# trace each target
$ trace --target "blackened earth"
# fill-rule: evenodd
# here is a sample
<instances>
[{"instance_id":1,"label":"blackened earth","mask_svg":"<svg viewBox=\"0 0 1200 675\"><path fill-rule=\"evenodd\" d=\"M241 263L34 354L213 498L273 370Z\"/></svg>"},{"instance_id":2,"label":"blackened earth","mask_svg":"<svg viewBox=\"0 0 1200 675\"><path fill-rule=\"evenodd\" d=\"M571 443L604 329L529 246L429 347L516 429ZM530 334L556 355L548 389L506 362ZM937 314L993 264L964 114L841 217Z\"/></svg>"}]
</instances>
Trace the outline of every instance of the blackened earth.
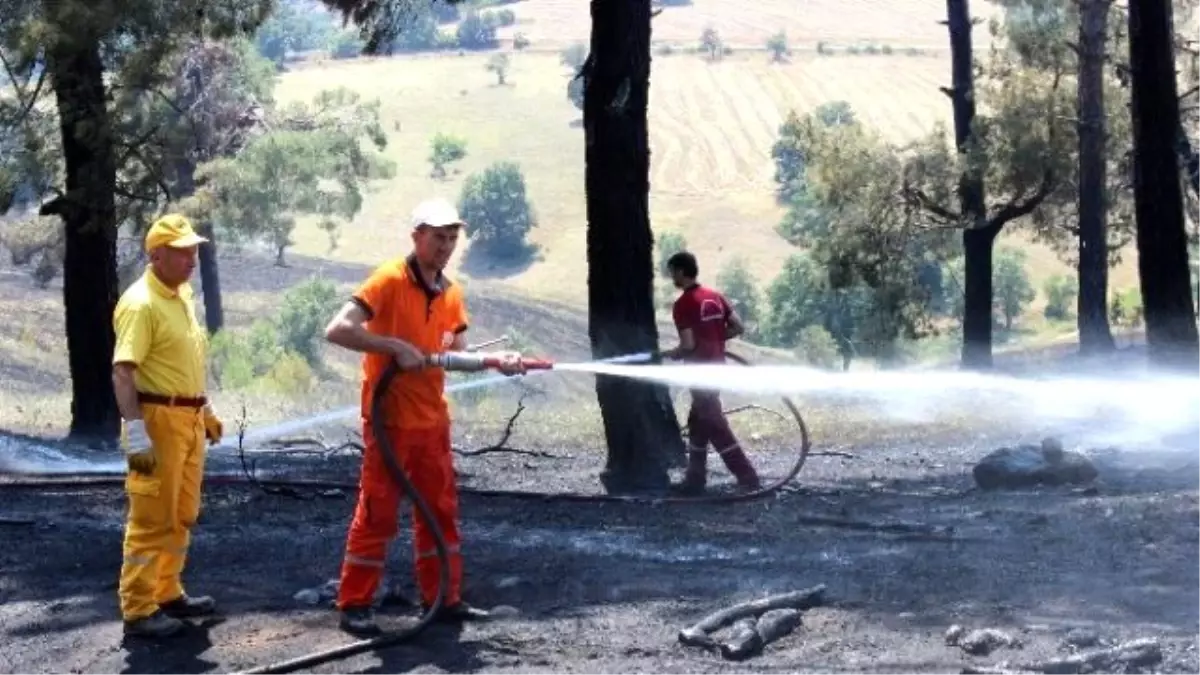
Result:
<instances>
[{"instance_id":1,"label":"blackened earth","mask_svg":"<svg viewBox=\"0 0 1200 675\"><path fill-rule=\"evenodd\" d=\"M1094 486L983 492L974 487L970 468L1005 439L973 442L818 445L853 455L812 457L794 488L764 501L726 506L654 506L548 503L464 496L462 500L468 599L482 606L511 605L520 616L488 624L432 628L410 644L326 664L318 672L958 672L964 667L1043 660L1071 654L1069 633L1089 632L1103 644L1147 636L1162 640L1166 658L1153 669L1162 672L1198 672L1197 456L1193 447L1090 451L1101 475ZM353 494L270 495L252 487L209 485L184 580L192 593L217 596L225 618L163 645L123 641L116 599L124 502L119 486L34 490L0 488L0 672L231 672L353 641L337 630L335 613L294 601L297 592L337 576ZM819 584L828 586L826 606L805 612L802 626L749 662L735 663L676 642L679 629L733 602ZM602 458L599 449L524 445L559 456L558 460L496 453L458 461L465 485L553 491L596 491ZM955 539L939 541L889 533L812 526L799 521L808 514L874 523L907 522L952 529ZM955 623L967 629L996 628L1019 638L1021 646L974 657L944 641L945 630ZM283 474L353 481L357 458L352 455L319 460L260 459ZM410 586L411 552L406 519L389 561L390 570ZM784 472L791 454L758 450L754 456L768 477ZM416 611L399 607L384 616L395 626L412 620ZM730 476L713 460L713 489L723 489ZM236 460L215 457L213 467L233 469Z\"/></svg>"}]
</instances>

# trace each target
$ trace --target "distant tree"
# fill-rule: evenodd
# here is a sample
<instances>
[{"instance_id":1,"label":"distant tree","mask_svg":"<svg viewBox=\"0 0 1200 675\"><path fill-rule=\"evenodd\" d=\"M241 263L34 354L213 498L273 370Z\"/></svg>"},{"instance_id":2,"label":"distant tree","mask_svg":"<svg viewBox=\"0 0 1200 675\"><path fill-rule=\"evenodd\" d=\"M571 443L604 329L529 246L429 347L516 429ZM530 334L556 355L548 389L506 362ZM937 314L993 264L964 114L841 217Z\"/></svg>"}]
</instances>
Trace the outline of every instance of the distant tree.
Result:
<instances>
[{"instance_id":1,"label":"distant tree","mask_svg":"<svg viewBox=\"0 0 1200 675\"><path fill-rule=\"evenodd\" d=\"M847 101L841 100L837 100L824 103L818 106L812 113L815 118L823 124L827 126L835 126L856 124L858 121L851 106Z\"/></svg>"},{"instance_id":2,"label":"distant tree","mask_svg":"<svg viewBox=\"0 0 1200 675\"><path fill-rule=\"evenodd\" d=\"M748 338L755 339L758 333L760 317L761 294L745 260L740 257L735 257L720 271L715 280L715 285L729 300L744 322Z\"/></svg>"},{"instance_id":3,"label":"distant tree","mask_svg":"<svg viewBox=\"0 0 1200 675\"><path fill-rule=\"evenodd\" d=\"M490 21L476 10L472 9L466 12L458 25L456 32L459 47L463 49L474 50L490 49L497 46L496 27L494 19Z\"/></svg>"},{"instance_id":4,"label":"distant tree","mask_svg":"<svg viewBox=\"0 0 1200 675\"><path fill-rule=\"evenodd\" d=\"M236 157L218 159L201 166L197 173L198 188L194 209L225 228L232 240L260 240L269 242L276 253L276 264L283 266L286 251L293 243L292 236L298 216L315 214L330 237L331 248L336 244L339 221L352 219L362 207L364 185L371 180L389 177L395 169L391 162L369 148L385 149L387 139L379 120L379 102L361 103L357 94L343 88L318 92L311 107L296 103L281 110L279 127L252 140Z\"/></svg>"},{"instance_id":5,"label":"distant tree","mask_svg":"<svg viewBox=\"0 0 1200 675\"><path fill-rule=\"evenodd\" d=\"M1115 292L1111 298L1109 319L1113 325L1126 326L1133 328L1141 327L1143 320L1143 310L1139 291L1135 288L1131 288Z\"/></svg>"},{"instance_id":6,"label":"distant tree","mask_svg":"<svg viewBox=\"0 0 1200 675\"><path fill-rule=\"evenodd\" d=\"M1005 8L1002 23L993 27L993 36L1004 40L1015 57L1011 62L1025 77L1051 80L1073 71L1077 85L1073 116L1063 115L1056 136L1064 141L1041 149L1047 155L1060 155L1057 186L1030 218L1036 238L1052 247L1064 261L1076 267L1080 287L1077 316L1080 353L1097 354L1113 350L1114 345L1106 312L1109 267L1119 262L1120 254L1133 237L1130 148L1129 91L1120 85L1119 68L1109 69L1125 38L1121 25L1107 20L1112 0L1047 0L1043 2L1014 4Z\"/></svg>"},{"instance_id":7,"label":"distant tree","mask_svg":"<svg viewBox=\"0 0 1200 675\"><path fill-rule=\"evenodd\" d=\"M466 140L460 137L438 132L431 140L431 152L428 160L432 167L431 176L435 178L444 178L446 174L446 167L450 164L466 157Z\"/></svg>"},{"instance_id":8,"label":"distant tree","mask_svg":"<svg viewBox=\"0 0 1200 675\"><path fill-rule=\"evenodd\" d=\"M786 260L783 269L768 286L766 292L766 316L762 328L763 336L769 344L780 346L795 346L803 329L812 325L822 325L824 321L828 286L825 272L817 261L808 253L794 253Z\"/></svg>"},{"instance_id":9,"label":"distant tree","mask_svg":"<svg viewBox=\"0 0 1200 675\"><path fill-rule=\"evenodd\" d=\"M1067 320L1071 315L1073 306L1078 290L1078 283L1074 276L1064 275L1054 275L1046 280L1044 284L1044 291L1047 303L1044 309L1044 315L1047 319L1056 320Z\"/></svg>"},{"instance_id":10,"label":"distant tree","mask_svg":"<svg viewBox=\"0 0 1200 675\"><path fill-rule=\"evenodd\" d=\"M494 12L495 20L498 25L502 27L506 27L514 25L516 22L516 16L512 9L505 8Z\"/></svg>"},{"instance_id":11,"label":"distant tree","mask_svg":"<svg viewBox=\"0 0 1200 675\"><path fill-rule=\"evenodd\" d=\"M335 39L335 25L331 16L326 12L296 0L286 0L277 4L267 19L254 34L255 44L260 54L273 62L281 70L289 53L323 49ZM338 58L348 58L343 55Z\"/></svg>"},{"instance_id":12,"label":"distant tree","mask_svg":"<svg viewBox=\"0 0 1200 675\"><path fill-rule=\"evenodd\" d=\"M450 23L458 21L461 15L460 14L458 0L449 1L445 0L432 0L430 7L432 13L438 23Z\"/></svg>"},{"instance_id":13,"label":"distant tree","mask_svg":"<svg viewBox=\"0 0 1200 675\"><path fill-rule=\"evenodd\" d=\"M973 58L972 23L966 0L947 0L947 25L950 35L952 82L947 91L953 103L955 147L953 153L932 137L904 181L903 191L910 207L916 207L941 226L960 226L964 259L964 310L961 362L965 368L984 369L992 366L993 304L993 249L998 235L1010 223L1035 211L1055 189L1063 155L1045 150L1062 142L1058 121L1069 116L1059 85L1061 78L1046 80L1013 68L1010 57L997 50L989 66L988 77L976 88L976 63ZM985 186L1009 198L990 207L985 192ZM986 100L987 115L977 115L976 107L979 100Z\"/></svg>"},{"instance_id":14,"label":"distant tree","mask_svg":"<svg viewBox=\"0 0 1200 675\"><path fill-rule=\"evenodd\" d=\"M472 253L479 252L501 261L517 261L525 258L533 252L533 248L527 241L528 234L537 224L533 208L527 196L525 179L518 165L512 162L497 162L478 174L473 174L466 179L459 200L459 210L464 220L471 224L470 236Z\"/></svg>"},{"instance_id":15,"label":"distant tree","mask_svg":"<svg viewBox=\"0 0 1200 675\"><path fill-rule=\"evenodd\" d=\"M822 104L803 118L794 111L790 111L779 129L779 137L772 147L771 154L775 167L776 196L781 204L796 204L798 198L804 197L806 182L806 148L802 145L808 141L804 138L805 130L802 120L809 119L814 120L826 126L857 124L857 120L849 102L838 100Z\"/></svg>"},{"instance_id":16,"label":"distant tree","mask_svg":"<svg viewBox=\"0 0 1200 675\"><path fill-rule=\"evenodd\" d=\"M0 246L8 249L12 264L19 266L31 265L30 274L38 288L45 289L58 274L61 268L64 251L63 233L61 223L52 218L43 218L35 215L24 218L10 220L0 232Z\"/></svg>"},{"instance_id":17,"label":"distant tree","mask_svg":"<svg viewBox=\"0 0 1200 675\"><path fill-rule=\"evenodd\" d=\"M800 331L797 341L796 356L804 362L813 367L824 369L834 369L840 357L838 343L830 333L822 326L816 324L807 326Z\"/></svg>"},{"instance_id":18,"label":"distant tree","mask_svg":"<svg viewBox=\"0 0 1200 675\"><path fill-rule=\"evenodd\" d=\"M190 42L164 65L171 75L147 107L137 106L142 110L154 110L155 114L146 116L139 126L147 127L156 142L153 153L148 147L141 152L142 157L156 157L148 163L159 170L145 172L141 182L145 185L166 184L177 209L186 211L183 203L195 193L195 172L198 165L218 157L230 157L238 153L251 138L263 130L267 110L272 109L275 74L269 61L255 53L248 41L208 41ZM198 262L206 324L210 333L217 333L224 325L218 257L219 237L211 222L200 216L195 218L198 230L210 240L199 247ZM127 263L126 276L142 267L142 255L133 255ZM144 217L130 232L137 238L149 219Z\"/></svg>"},{"instance_id":19,"label":"distant tree","mask_svg":"<svg viewBox=\"0 0 1200 675\"><path fill-rule=\"evenodd\" d=\"M671 276L670 272L667 266L667 262L670 257L676 253L683 251L687 249L687 243L685 238L680 234L676 232L664 232L656 237L654 247L657 253L658 271L659 275L666 278Z\"/></svg>"},{"instance_id":20,"label":"distant tree","mask_svg":"<svg viewBox=\"0 0 1200 675\"><path fill-rule=\"evenodd\" d=\"M708 26L703 31L700 37L700 47L707 55L708 61L714 61L720 59L724 54L724 45L718 32L712 26Z\"/></svg>"},{"instance_id":21,"label":"distant tree","mask_svg":"<svg viewBox=\"0 0 1200 675\"><path fill-rule=\"evenodd\" d=\"M497 78L497 86L503 86L506 84L506 78L510 65L510 59L508 54L502 53L491 55L485 66L485 69L495 74Z\"/></svg>"},{"instance_id":22,"label":"distant tree","mask_svg":"<svg viewBox=\"0 0 1200 675\"><path fill-rule=\"evenodd\" d=\"M289 289L283 295L275 323L279 337L279 344L286 350L301 355L313 368L321 365L320 346L323 342L320 338L323 327L331 313L337 308L341 296L334 284L326 279L314 278Z\"/></svg>"},{"instance_id":23,"label":"distant tree","mask_svg":"<svg viewBox=\"0 0 1200 675\"><path fill-rule=\"evenodd\" d=\"M127 192L126 170L140 176L136 157L142 148L138 139L122 137L123 117L134 112L114 104L117 99L137 99L161 82L163 62L183 40L205 37L227 37L252 33L265 19L270 3L234 1L216 4L194 0L179 0L169 3L134 0L118 3L100 3L80 0L4 2L0 33L0 49L13 90L0 95L6 118L0 127L22 128L32 110L54 109L57 120L54 141L42 136L42 146L61 150L52 174L55 190L33 195L40 202L38 215L61 218L64 227L63 300L72 392L70 438L83 443L112 444L118 437L120 422L112 387L111 364L114 345L112 314L118 297L117 246L119 227L151 204L161 204L161 195ZM0 205L8 209L11 199L0 178ZM0 141L0 154L8 155L7 142ZM38 155L38 148L22 149L23 154Z\"/></svg>"},{"instance_id":24,"label":"distant tree","mask_svg":"<svg viewBox=\"0 0 1200 675\"><path fill-rule=\"evenodd\" d=\"M882 361L894 360L899 339L914 339L931 329L936 289L929 272L955 250L946 228L926 227L920 212L904 205L903 186L932 148L945 141L939 129L901 149L859 123L828 124L815 113L791 121L789 151L804 161L803 177L792 180L793 196L778 232L793 244L804 247L813 258L813 263L827 275L830 290L844 292L865 285L871 310L860 320L842 320L842 325L853 326L857 340ZM840 340L843 332L830 322L825 326ZM850 303L841 314L851 317Z\"/></svg>"},{"instance_id":25,"label":"distant tree","mask_svg":"<svg viewBox=\"0 0 1200 675\"><path fill-rule=\"evenodd\" d=\"M996 252L994 272L995 277L994 282L996 297L1006 331L1012 329L1014 319L1018 317L1036 296L1026 268L1027 255L1024 250L1001 246Z\"/></svg>"},{"instance_id":26,"label":"distant tree","mask_svg":"<svg viewBox=\"0 0 1200 675\"><path fill-rule=\"evenodd\" d=\"M785 31L782 30L771 36L766 43L766 47L771 54L773 62L783 62L789 51L787 38Z\"/></svg>"},{"instance_id":27,"label":"distant tree","mask_svg":"<svg viewBox=\"0 0 1200 675\"><path fill-rule=\"evenodd\" d=\"M335 59L351 59L356 58L361 55L363 43L357 34L352 31L340 31L331 41L330 52L330 56Z\"/></svg>"}]
</instances>

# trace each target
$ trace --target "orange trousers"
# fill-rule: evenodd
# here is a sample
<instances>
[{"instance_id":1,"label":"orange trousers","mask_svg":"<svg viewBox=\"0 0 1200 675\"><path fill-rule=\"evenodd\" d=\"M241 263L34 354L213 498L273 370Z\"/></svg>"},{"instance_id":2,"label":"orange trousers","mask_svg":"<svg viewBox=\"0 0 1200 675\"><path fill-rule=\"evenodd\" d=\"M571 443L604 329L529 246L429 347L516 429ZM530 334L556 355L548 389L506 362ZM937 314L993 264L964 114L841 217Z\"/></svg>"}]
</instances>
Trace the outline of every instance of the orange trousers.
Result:
<instances>
[{"instance_id":1,"label":"orange trousers","mask_svg":"<svg viewBox=\"0 0 1200 675\"><path fill-rule=\"evenodd\" d=\"M399 508L403 495L388 473L382 455L383 449L376 440L368 422L363 420L364 455L360 477L358 500L348 534L337 603L339 609L370 606L383 577L388 547L398 532ZM460 601L462 570L458 524L458 495L452 457L449 424L439 428L414 430L389 428L389 440L413 485L432 509L449 551L451 574L443 605L452 605ZM413 549L415 573L423 604L431 605L437 594L440 576L435 541L424 519L414 507L412 511L413 529Z\"/></svg>"}]
</instances>

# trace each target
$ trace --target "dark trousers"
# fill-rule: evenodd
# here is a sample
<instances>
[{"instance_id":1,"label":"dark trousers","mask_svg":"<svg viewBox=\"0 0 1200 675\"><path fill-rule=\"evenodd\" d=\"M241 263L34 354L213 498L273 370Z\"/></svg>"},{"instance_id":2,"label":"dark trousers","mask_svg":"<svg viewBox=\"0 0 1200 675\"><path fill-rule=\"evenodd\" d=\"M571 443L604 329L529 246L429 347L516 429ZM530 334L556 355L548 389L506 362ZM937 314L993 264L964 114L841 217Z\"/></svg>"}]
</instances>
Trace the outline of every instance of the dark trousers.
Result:
<instances>
[{"instance_id":1,"label":"dark trousers","mask_svg":"<svg viewBox=\"0 0 1200 675\"><path fill-rule=\"evenodd\" d=\"M706 390L691 390L692 402L688 417L689 449L685 481L692 484L702 484L706 483L708 445L712 445L728 469L736 478L740 485L757 486L760 479L732 431L723 410L719 392Z\"/></svg>"}]
</instances>

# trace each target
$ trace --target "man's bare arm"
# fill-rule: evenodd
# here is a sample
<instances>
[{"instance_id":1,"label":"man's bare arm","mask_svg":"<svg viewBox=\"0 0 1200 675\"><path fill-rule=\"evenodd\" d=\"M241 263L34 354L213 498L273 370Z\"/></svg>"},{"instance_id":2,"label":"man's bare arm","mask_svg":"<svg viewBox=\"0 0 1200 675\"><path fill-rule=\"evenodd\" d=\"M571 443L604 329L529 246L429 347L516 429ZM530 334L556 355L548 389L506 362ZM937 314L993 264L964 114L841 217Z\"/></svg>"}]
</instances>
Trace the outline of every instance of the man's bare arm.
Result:
<instances>
[{"instance_id":1,"label":"man's bare arm","mask_svg":"<svg viewBox=\"0 0 1200 675\"><path fill-rule=\"evenodd\" d=\"M726 331L726 338L727 340L736 338L744 334L745 330L744 324L741 318L735 310L731 309L727 322Z\"/></svg>"},{"instance_id":2,"label":"man's bare arm","mask_svg":"<svg viewBox=\"0 0 1200 675\"><path fill-rule=\"evenodd\" d=\"M369 318L366 311L355 302L346 302L325 328L325 338L329 342L353 351L389 354L394 353L397 339L371 333L365 326Z\"/></svg>"},{"instance_id":3,"label":"man's bare arm","mask_svg":"<svg viewBox=\"0 0 1200 675\"><path fill-rule=\"evenodd\" d=\"M696 347L693 329L688 328L678 330L679 340L679 345L672 349L660 353L662 357L672 359L679 359L686 355L691 353Z\"/></svg>"},{"instance_id":4,"label":"man's bare arm","mask_svg":"<svg viewBox=\"0 0 1200 675\"><path fill-rule=\"evenodd\" d=\"M122 418L126 420L136 420L142 417L137 395L134 377L135 366L131 363L123 363L114 364L112 379L117 405Z\"/></svg>"}]
</instances>

